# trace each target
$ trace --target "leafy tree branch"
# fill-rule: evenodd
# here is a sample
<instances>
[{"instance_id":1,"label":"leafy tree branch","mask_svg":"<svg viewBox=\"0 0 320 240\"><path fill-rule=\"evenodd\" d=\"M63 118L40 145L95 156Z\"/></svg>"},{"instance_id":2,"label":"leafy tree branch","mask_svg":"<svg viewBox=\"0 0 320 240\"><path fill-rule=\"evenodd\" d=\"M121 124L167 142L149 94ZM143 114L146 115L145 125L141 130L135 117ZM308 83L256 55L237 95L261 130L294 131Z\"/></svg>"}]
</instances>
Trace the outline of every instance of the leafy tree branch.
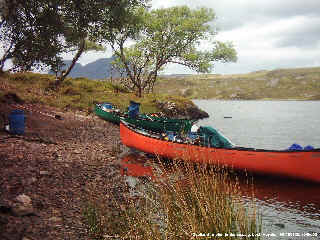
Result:
<instances>
[{"instance_id":1,"label":"leafy tree branch","mask_svg":"<svg viewBox=\"0 0 320 240\"><path fill-rule=\"evenodd\" d=\"M127 15L130 22L135 22L134 27L124 24L120 28L112 29L98 29L101 33L102 41L110 44L115 54L119 60L115 62L118 68L125 68L127 79L132 83L131 88L140 98L145 91L152 91L158 75L168 64L173 63L180 64L198 72L211 72L214 62L221 61L223 62L236 61L236 52L231 43L224 43L213 40L218 32L212 26L215 19L215 15L212 9L204 8L193 10L185 6L162 9L149 10L144 8L133 9L132 14ZM199 50L200 45L204 42L210 43L204 48L207 50ZM130 41L134 41L133 45L129 46L125 45Z\"/></svg>"}]
</instances>

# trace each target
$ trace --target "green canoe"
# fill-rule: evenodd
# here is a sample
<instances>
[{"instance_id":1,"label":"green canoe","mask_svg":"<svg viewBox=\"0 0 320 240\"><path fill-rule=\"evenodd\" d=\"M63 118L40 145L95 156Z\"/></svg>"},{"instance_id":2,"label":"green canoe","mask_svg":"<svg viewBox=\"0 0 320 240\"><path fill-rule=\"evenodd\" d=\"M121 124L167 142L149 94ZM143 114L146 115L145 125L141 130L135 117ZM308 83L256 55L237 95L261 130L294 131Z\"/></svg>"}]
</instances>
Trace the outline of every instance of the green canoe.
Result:
<instances>
[{"instance_id":1,"label":"green canoe","mask_svg":"<svg viewBox=\"0 0 320 240\"><path fill-rule=\"evenodd\" d=\"M120 124L120 117L127 117L128 115L129 114L125 113L122 112L111 104L107 103L102 103L104 104L96 104L94 110L95 114L101 118L108 121L116 124Z\"/></svg>"},{"instance_id":2,"label":"green canoe","mask_svg":"<svg viewBox=\"0 0 320 240\"><path fill-rule=\"evenodd\" d=\"M190 131L191 127L196 120L182 119L175 119L159 117L146 114L140 114L135 118L130 118L128 114L123 112L111 105L107 105L107 109L104 104L96 104L94 111L96 115L105 120L118 124L120 123L120 119L124 119L125 121L138 127L157 132L170 131L183 131L187 132Z\"/></svg>"}]
</instances>

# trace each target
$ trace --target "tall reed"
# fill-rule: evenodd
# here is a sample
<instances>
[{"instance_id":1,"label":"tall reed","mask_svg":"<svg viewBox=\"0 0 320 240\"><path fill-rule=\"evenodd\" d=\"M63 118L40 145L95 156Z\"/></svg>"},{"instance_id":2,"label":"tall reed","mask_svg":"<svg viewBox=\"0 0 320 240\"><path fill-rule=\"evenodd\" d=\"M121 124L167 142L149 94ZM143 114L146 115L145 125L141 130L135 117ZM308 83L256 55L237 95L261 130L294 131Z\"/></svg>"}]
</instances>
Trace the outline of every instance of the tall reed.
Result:
<instances>
[{"instance_id":1,"label":"tall reed","mask_svg":"<svg viewBox=\"0 0 320 240\"><path fill-rule=\"evenodd\" d=\"M202 164L193 164L185 162L174 162L173 166L169 169L161 165L157 164L156 182L150 183L145 183L142 188L134 189L140 193L139 201L135 198L129 199L125 208L120 213L122 223L121 228L114 232L105 232L108 236L116 233L120 239L217 239L213 237L219 237L219 239L259 239L259 233L261 233L261 219L257 213L253 200L248 203L244 203L239 196L239 185L232 175L229 170L219 167L206 166ZM106 216L100 216L102 219Z\"/></svg>"},{"instance_id":2,"label":"tall reed","mask_svg":"<svg viewBox=\"0 0 320 240\"><path fill-rule=\"evenodd\" d=\"M249 210L241 200L239 194L238 184L233 178L232 182L229 170L216 167L180 162L173 166L174 177L168 178L160 182L154 187L152 195L149 191L148 199L146 198L146 207L135 212L134 221L132 221L132 215L127 215L128 219L135 223L131 230L130 234L135 237L140 237L143 239L152 233L153 239L181 239L200 238L206 236L218 236L224 239L235 239L241 235L241 239L256 239L261 230L253 202ZM167 172L166 175L170 176Z\"/></svg>"}]
</instances>

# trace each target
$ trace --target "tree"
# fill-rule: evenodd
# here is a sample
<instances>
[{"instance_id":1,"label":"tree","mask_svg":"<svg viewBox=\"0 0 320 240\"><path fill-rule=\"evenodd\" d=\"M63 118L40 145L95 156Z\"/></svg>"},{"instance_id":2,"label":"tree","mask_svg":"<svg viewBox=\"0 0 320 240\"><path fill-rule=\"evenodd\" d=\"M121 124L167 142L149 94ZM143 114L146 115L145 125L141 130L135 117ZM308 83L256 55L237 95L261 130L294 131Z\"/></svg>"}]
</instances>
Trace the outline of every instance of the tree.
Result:
<instances>
[{"instance_id":1,"label":"tree","mask_svg":"<svg viewBox=\"0 0 320 240\"><path fill-rule=\"evenodd\" d=\"M104 35L104 41L109 42L118 58L117 66L126 69L128 79L131 83L131 87L136 93L140 98L145 90L152 91L159 72L169 63L174 63L182 65L198 72L207 73L211 71L213 67L213 63L219 61L225 62L232 61L237 61L236 52L231 43L225 43L213 40L217 33L210 25L215 18L215 15L212 9L204 8L193 10L185 6L180 7L174 7L149 11L140 8L135 11L135 20L138 24L134 26L135 30L131 25L122 25L121 29L115 29ZM207 42L208 50L198 50L201 42ZM127 40L135 40L135 44L129 47L125 47ZM137 32L138 29L139 34L131 34Z\"/></svg>"},{"instance_id":2,"label":"tree","mask_svg":"<svg viewBox=\"0 0 320 240\"><path fill-rule=\"evenodd\" d=\"M45 64L50 64L50 60L59 52L63 49L60 43L59 38L63 33L61 28L62 22L57 10L49 4L49 1L40 1L4 0L1 6L1 42L4 52L1 63L3 67L5 61L9 59L14 59L14 69L24 71L31 70L34 65L38 68L42 66L41 61Z\"/></svg>"},{"instance_id":3,"label":"tree","mask_svg":"<svg viewBox=\"0 0 320 240\"><path fill-rule=\"evenodd\" d=\"M9 58L13 59L14 65L14 69L18 71L26 71L47 66L57 73L58 83L62 82L71 70L84 51L102 49L100 45L95 44L91 37L92 28L101 24L105 24L121 26L121 22L122 13L126 13L124 9L132 5L144 3L144 0L120 0L116 1L94 0L37 0L33 1L15 0L4 0L5 4L1 8L1 29L11 33L6 40L6 48L2 63ZM61 54L71 52L75 54L71 64L66 71L63 71L63 63Z\"/></svg>"},{"instance_id":4,"label":"tree","mask_svg":"<svg viewBox=\"0 0 320 240\"><path fill-rule=\"evenodd\" d=\"M102 25L109 30L115 27L120 27L128 22L123 21L129 13L131 8L135 8L136 6L145 7L145 5L148 0L119 0L115 1L95 0L70 0L66 2L64 11L66 14L64 18L66 22L66 30L64 33L67 49L75 50L76 53L71 64L66 71L61 71L58 77L58 83L63 81L82 54L84 52L93 50L98 51L102 51L105 49L96 42L98 33L92 29L97 29ZM61 66L57 63L58 69L61 69ZM132 26L135 22L130 22ZM56 71L57 69L53 69L51 70Z\"/></svg>"}]
</instances>

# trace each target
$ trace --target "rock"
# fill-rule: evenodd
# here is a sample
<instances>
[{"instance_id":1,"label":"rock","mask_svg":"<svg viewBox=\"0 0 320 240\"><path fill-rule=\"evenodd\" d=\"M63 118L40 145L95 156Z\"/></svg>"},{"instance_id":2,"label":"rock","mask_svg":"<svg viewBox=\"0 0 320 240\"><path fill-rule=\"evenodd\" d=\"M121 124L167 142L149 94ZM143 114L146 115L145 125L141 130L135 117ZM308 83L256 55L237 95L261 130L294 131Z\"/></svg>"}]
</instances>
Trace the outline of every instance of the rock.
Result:
<instances>
[{"instance_id":1,"label":"rock","mask_svg":"<svg viewBox=\"0 0 320 240\"><path fill-rule=\"evenodd\" d=\"M196 107L192 107L187 109L187 115L188 115L190 119L199 119L208 118L209 116L209 114L202 110Z\"/></svg>"},{"instance_id":2,"label":"rock","mask_svg":"<svg viewBox=\"0 0 320 240\"><path fill-rule=\"evenodd\" d=\"M32 206L33 205L20 205L12 207L12 209L11 209L14 216L19 216L19 217L31 215L35 215L34 210Z\"/></svg>"},{"instance_id":3,"label":"rock","mask_svg":"<svg viewBox=\"0 0 320 240\"><path fill-rule=\"evenodd\" d=\"M32 203L31 198L28 196L24 194L22 194L18 196L17 195L16 200L24 205L31 205Z\"/></svg>"},{"instance_id":4,"label":"rock","mask_svg":"<svg viewBox=\"0 0 320 240\"><path fill-rule=\"evenodd\" d=\"M18 196L17 195L16 200L18 203L11 207L11 211L14 216L20 216L35 215L34 210L32 205L32 201L30 197L24 194L22 194Z\"/></svg>"},{"instance_id":5,"label":"rock","mask_svg":"<svg viewBox=\"0 0 320 240\"><path fill-rule=\"evenodd\" d=\"M182 108L178 106L173 102L167 101L169 102L160 102L156 101L157 107L163 112L166 117L175 118L198 119L196 120L201 119L209 117L209 114L202 110L197 107L196 105L188 103L184 104Z\"/></svg>"}]
</instances>

